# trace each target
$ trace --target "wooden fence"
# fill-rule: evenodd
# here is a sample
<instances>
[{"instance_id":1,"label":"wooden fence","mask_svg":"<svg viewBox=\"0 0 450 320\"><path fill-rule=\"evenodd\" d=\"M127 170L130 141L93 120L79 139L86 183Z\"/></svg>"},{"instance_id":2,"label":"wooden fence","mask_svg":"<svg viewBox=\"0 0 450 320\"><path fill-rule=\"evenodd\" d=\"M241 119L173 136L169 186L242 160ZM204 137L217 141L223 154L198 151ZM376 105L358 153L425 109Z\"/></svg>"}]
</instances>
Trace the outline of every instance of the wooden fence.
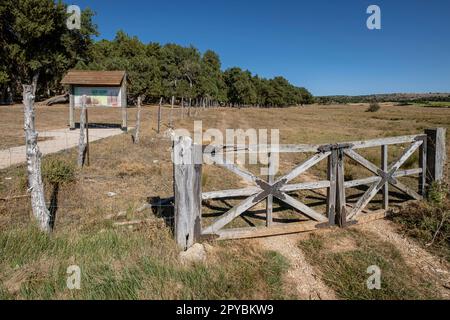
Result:
<instances>
[{"instance_id":1,"label":"wooden fence","mask_svg":"<svg viewBox=\"0 0 450 320\"><path fill-rule=\"evenodd\" d=\"M323 145L301 145L257 146L216 146L207 152L202 146L195 145L189 137L180 137L173 145L175 213L175 238L180 247L186 249L203 238L232 239L269 236L307 231L337 225L341 227L361 221L379 218L384 216L389 207L389 189L394 188L414 200L422 200L426 193L427 187L434 181L443 180L446 157L445 144L445 128L426 130L424 134ZM203 156L209 157L214 164L231 172L253 186L239 189L202 192L202 174ZM261 153L262 149L269 155L269 175L265 180L234 164L226 162L226 153ZM205 227L202 222L202 202L206 200L236 198L246 198L209 224ZM248 210L264 200L266 201L266 223L264 227L225 228L228 224ZM288 173L276 179L273 173L273 153L300 153L311 154L307 160L297 165ZM325 214L319 212L288 194L300 190L317 190L327 189ZM273 198L293 208L309 220L295 223L273 223ZM323 161L327 161L327 179L318 181L298 183L289 183ZM355 180L345 181L344 169L347 158L369 170L374 176ZM380 168L357 152L362 149L380 147L381 162ZM346 189L359 186L369 186L363 195L352 205L346 200ZM406 145L401 156L391 163L388 163L389 146ZM401 169L402 165L418 150L419 152L419 167L414 169ZM382 195L382 209L375 211L368 210L367 206L380 191ZM418 176L417 191L399 181L399 177Z\"/></svg>"}]
</instances>

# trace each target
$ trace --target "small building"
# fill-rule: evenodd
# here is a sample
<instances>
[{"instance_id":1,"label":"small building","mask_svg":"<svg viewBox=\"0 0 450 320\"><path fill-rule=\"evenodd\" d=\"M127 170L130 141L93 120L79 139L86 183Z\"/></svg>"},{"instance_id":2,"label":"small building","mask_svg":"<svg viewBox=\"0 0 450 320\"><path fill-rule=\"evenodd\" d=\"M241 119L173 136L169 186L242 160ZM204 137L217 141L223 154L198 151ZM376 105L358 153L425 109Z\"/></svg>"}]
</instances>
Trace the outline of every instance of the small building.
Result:
<instances>
[{"instance_id":1,"label":"small building","mask_svg":"<svg viewBox=\"0 0 450 320\"><path fill-rule=\"evenodd\" d=\"M80 108L83 95L86 95L86 107L118 108L122 108L122 130L127 131L127 75L125 71L92 71L70 70L61 81L61 84L69 86L70 92L69 121L70 129L75 130L74 108Z\"/></svg>"}]
</instances>

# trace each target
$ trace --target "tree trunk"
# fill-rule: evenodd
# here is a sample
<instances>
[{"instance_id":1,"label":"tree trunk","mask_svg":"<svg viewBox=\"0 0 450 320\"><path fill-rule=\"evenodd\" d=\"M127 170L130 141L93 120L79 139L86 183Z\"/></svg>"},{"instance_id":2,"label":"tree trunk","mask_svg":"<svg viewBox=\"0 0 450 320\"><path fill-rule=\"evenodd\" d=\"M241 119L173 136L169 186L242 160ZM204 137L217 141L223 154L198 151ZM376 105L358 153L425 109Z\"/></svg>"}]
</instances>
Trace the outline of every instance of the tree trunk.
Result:
<instances>
[{"instance_id":1,"label":"tree trunk","mask_svg":"<svg viewBox=\"0 0 450 320\"><path fill-rule=\"evenodd\" d=\"M135 130L134 143L138 144L140 139L140 133L141 115L141 101L142 99L140 95L138 98L137 106L138 108L136 118L136 125Z\"/></svg>"},{"instance_id":2,"label":"tree trunk","mask_svg":"<svg viewBox=\"0 0 450 320\"><path fill-rule=\"evenodd\" d=\"M86 148L85 135L86 112L86 95L83 95L82 99L82 103L80 115L80 134L79 143L78 162L78 167L83 167Z\"/></svg>"},{"instance_id":3,"label":"tree trunk","mask_svg":"<svg viewBox=\"0 0 450 320\"><path fill-rule=\"evenodd\" d=\"M50 220L51 221L50 213L46 206L44 190L41 171L41 154L38 145L37 146L38 135L35 130L34 94L32 93L36 90L34 86L37 84L37 77L35 82L33 80L33 85L23 85L23 92L24 116L24 126L26 141L26 154L27 162L28 184L31 195L31 203L33 215L38 222L40 229L45 232L51 232Z\"/></svg>"}]
</instances>

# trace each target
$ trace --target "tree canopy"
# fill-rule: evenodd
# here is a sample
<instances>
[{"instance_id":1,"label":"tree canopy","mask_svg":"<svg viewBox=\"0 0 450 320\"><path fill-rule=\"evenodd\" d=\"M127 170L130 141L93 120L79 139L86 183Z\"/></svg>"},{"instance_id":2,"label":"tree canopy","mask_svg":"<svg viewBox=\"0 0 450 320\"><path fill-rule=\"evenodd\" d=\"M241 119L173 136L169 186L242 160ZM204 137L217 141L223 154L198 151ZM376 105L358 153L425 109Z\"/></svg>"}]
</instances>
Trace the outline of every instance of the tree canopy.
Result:
<instances>
[{"instance_id":1,"label":"tree canopy","mask_svg":"<svg viewBox=\"0 0 450 320\"><path fill-rule=\"evenodd\" d=\"M52 0L2 0L0 5L0 84L3 90L7 87L14 94L21 92L21 85L30 82L39 75L40 91L49 91L59 87L59 81L67 70L75 66L78 62L90 59L89 55L90 49L93 43L92 36L97 34L96 26L92 22L93 11L87 9L82 12L80 30L69 30L66 25L67 17L67 5L60 1L56 2Z\"/></svg>"},{"instance_id":2,"label":"tree canopy","mask_svg":"<svg viewBox=\"0 0 450 320\"><path fill-rule=\"evenodd\" d=\"M3 0L0 4L0 101L7 91L18 97L21 91L21 84L30 82L34 75L39 74L39 88L38 95L42 98L64 90L58 82L70 68L94 70L126 70L130 79L129 98L133 100L140 96L147 101L155 101L162 97L168 99L172 97L185 103L199 105L263 106L274 107L312 103L313 96L304 88L294 86L282 77L266 79L238 67L222 70L221 60L218 54L211 50L202 53L193 46L184 47L176 44L143 43L136 37L127 35L124 31L118 31L114 39L94 41L93 36L98 35L96 26L92 22L93 13L89 8L82 11L81 30L69 30L65 24L68 17L66 5L60 1L48 0Z\"/></svg>"}]
</instances>

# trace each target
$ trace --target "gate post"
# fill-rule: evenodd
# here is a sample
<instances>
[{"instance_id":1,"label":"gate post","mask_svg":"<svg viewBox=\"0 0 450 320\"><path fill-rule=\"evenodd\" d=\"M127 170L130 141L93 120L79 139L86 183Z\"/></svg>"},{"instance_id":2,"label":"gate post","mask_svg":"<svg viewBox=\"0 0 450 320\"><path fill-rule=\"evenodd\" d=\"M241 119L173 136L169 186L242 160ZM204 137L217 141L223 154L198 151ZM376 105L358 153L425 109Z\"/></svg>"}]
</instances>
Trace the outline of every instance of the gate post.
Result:
<instances>
[{"instance_id":1,"label":"gate post","mask_svg":"<svg viewBox=\"0 0 450 320\"><path fill-rule=\"evenodd\" d=\"M337 155L336 176L336 221L340 227L346 227L347 220L345 190L344 181L345 183L344 172L344 149L339 147L336 151Z\"/></svg>"},{"instance_id":2,"label":"gate post","mask_svg":"<svg viewBox=\"0 0 450 320\"><path fill-rule=\"evenodd\" d=\"M426 129L425 132L427 136L427 142L426 149L427 147L426 162L426 180L428 187L434 182L440 182L444 180L444 171L446 160L446 128L437 128L435 129Z\"/></svg>"},{"instance_id":3,"label":"gate post","mask_svg":"<svg viewBox=\"0 0 450 320\"><path fill-rule=\"evenodd\" d=\"M202 193L202 181L201 177L202 169L202 151L200 145L195 145L190 137L180 136L174 141L173 150L173 160L174 166L173 170L174 178L174 216L175 220L174 227L175 240L181 249L186 250L192 246L199 238L201 231Z\"/></svg>"},{"instance_id":4,"label":"gate post","mask_svg":"<svg viewBox=\"0 0 450 320\"><path fill-rule=\"evenodd\" d=\"M334 149L328 158L327 180L328 179L330 183L330 187L327 191L327 213L329 221L329 226L334 226L336 223L336 203L337 189L336 191L337 185L337 165L338 151Z\"/></svg>"}]
</instances>

